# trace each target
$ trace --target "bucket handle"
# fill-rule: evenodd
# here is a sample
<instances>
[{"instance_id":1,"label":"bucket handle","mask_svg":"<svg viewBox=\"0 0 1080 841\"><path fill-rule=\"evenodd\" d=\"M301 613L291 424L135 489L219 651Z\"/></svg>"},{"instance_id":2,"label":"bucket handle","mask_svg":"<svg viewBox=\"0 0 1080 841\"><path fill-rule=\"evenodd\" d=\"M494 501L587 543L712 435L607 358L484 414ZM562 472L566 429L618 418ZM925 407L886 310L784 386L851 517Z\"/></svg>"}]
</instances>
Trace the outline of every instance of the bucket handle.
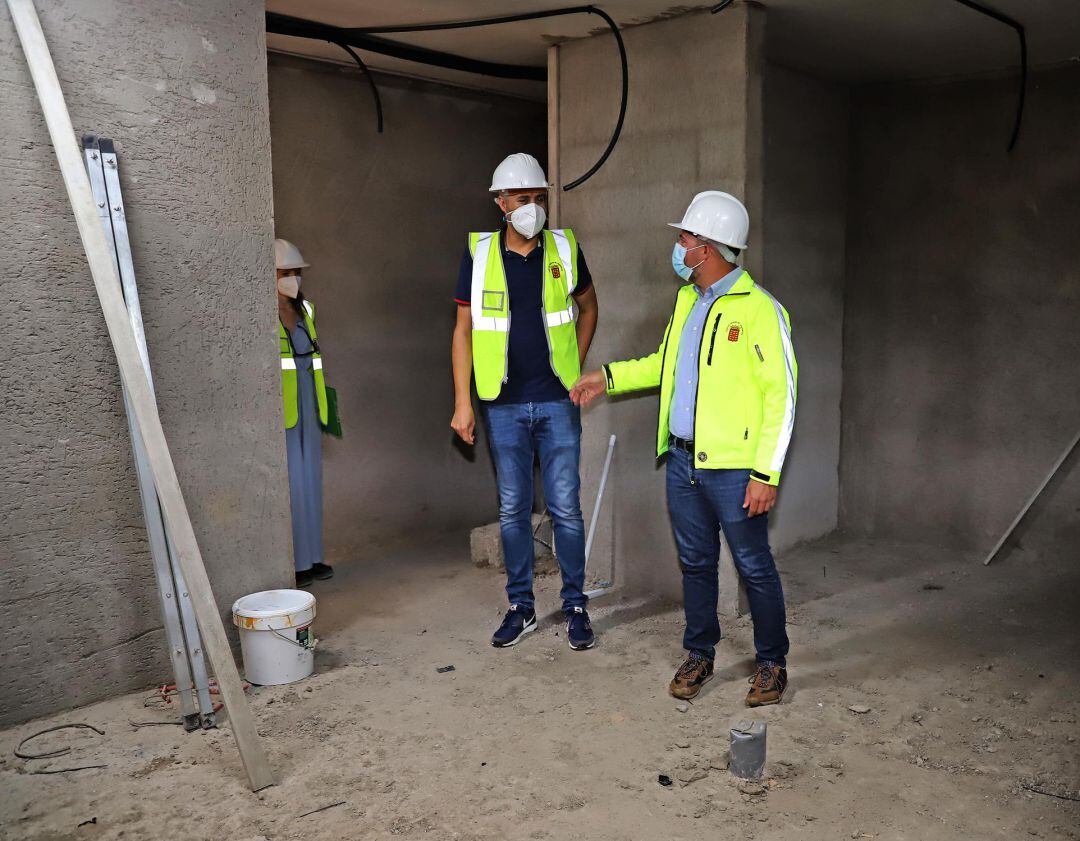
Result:
<instances>
[{"instance_id":1,"label":"bucket handle","mask_svg":"<svg viewBox=\"0 0 1080 841\"><path fill-rule=\"evenodd\" d=\"M298 642L295 640L281 634L275 629L269 629L277 636L283 640L303 650L308 650L313 651L319 641L314 636L310 636L310 642L306 644Z\"/></svg>"}]
</instances>

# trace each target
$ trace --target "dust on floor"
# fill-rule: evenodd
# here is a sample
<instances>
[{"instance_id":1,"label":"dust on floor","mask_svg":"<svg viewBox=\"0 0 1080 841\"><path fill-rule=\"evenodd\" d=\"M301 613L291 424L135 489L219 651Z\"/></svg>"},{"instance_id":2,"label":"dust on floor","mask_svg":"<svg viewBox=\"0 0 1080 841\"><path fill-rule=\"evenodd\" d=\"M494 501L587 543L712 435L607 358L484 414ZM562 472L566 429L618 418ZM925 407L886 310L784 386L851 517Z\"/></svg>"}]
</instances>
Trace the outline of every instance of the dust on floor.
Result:
<instances>
[{"instance_id":1,"label":"dust on floor","mask_svg":"<svg viewBox=\"0 0 1080 841\"><path fill-rule=\"evenodd\" d=\"M561 626L550 622L513 649L496 651L486 642L502 614L501 580L493 571L473 569L464 537L387 552L376 565L340 565L338 577L315 587L320 600L318 673L302 685L256 688L250 699L280 784L255 795L249 792L228 729L187 734L172 726L133 728L128 722L164 717L135 694L0 732L0 838L25 840L142 838L315 839L611 839L899 839L1080 838L1080 803L1065 799L1080 790L1077 609L1080 574L1071 560L1056 562L1019 552L987 569L973 556L946 556L938 549L831 538L782 557L791 618L790 689L784 704L753 713L768 724L768 777L763 787L739 786L724 769L729 727L748 714L743 702L753 649L749 620L726 621L716 679L684 713L665 689L680 656L681 618L677 606L614 598L593 605L599 644L592 652L570 651ZM19 739L46 726L75 720L97 725L106 735L69 732L41 738L35 746L70 744L71 754L28 764L11 756ZM542 609L555 609L558 580L547 576L537 584ZM42 777L30 769L106 763L108 768ZM657 784L660 773L675 780L669 788Z\"/></svg>"}]
</instances>

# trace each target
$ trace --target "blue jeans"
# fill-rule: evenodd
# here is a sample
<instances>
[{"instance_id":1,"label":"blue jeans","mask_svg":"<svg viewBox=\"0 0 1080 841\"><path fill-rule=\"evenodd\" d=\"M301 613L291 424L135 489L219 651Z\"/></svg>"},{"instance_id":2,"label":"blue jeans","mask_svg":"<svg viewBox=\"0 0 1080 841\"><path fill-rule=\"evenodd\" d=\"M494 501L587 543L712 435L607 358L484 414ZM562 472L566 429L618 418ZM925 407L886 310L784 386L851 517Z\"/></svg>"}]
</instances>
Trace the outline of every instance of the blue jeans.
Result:
<instances>
[{"instance_id":1,"label":"blue jeans","mask_svg":"<svg viewBox=\"0 0 1080 841\"><path fill-rule=\"evenodd\" d=\"M555 546L563 581L561 593L564 611L588 603L584 593L584 528L579 499L580 485L579 467L581 427L580 410L567 399L551 402L487 405L483 409L494 462L500 503L500 524L507 578L506 591L510 603L534 609L533 579L534 549L531 517L533 502L533 469L535 458L539 454L544 494L553 525Z\"/></svg>"},{"instance_id":2,"label":"blue jeans","mask_svg":"<svg viewBox=\"0 0 1080 841\"><path fill-rule=\"evenodd\" d=\"M692 455L673 448L668 454L666 475L668 506L682 570L686 627L683 648L698 652L712 659L721 634L717 613L718 601L718 569L721 530L726 539L739 575L746 588L752 616L757 660L784 666L789 648L782 586L768 542L766 513L750 518L742 507L749 478L749 469L695 469Z\"/></svg>"}]
</instances>

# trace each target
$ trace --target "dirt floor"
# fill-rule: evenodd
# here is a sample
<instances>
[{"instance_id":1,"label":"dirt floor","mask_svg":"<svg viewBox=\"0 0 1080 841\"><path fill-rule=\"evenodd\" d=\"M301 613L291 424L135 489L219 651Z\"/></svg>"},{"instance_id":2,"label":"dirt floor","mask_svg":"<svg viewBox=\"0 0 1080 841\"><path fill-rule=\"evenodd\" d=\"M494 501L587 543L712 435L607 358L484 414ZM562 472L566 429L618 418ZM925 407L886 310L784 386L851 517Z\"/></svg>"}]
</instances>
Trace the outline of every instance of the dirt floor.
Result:
<instances>
[{"instance_id":1,"label":"dirt floor","mask_svg":"<svg viewBox=\"0 0 1080 841\"><path fill-rule=\"evenodd\" d=\"M618 839L899 839L1080 838L1080 803L1053 796L1078 797L1080 770L1077 606L1080 575L1074 557L1057 562L1016 551L993 567L936 549L830 538L782 557L791 621L790 689L783 705L752 714L768 724L768 769L765 787L740 787L725 769L729 727L749 714L743 703L752 650L749 620L729 621L718 654L718 679L683 713L665 689L680 656L681 616L677 606L614 598L593 605L599 645L589 653L569 650L561 626L550 621L515 649L495 650L487 643L503 609L499 574L470 566L466 538L458 536L422 546L387 549L379 565L341 565L333 582L318 582L318 674L295 686L256 688L250 698L280 783L256 795L249 793L228 729L188 734L173 726L134 728L127 722L165 718L136 694L0 732L0 838L25 840L97 838L270 839ZM73 721L92 723L106 733L44 736L35 746L71 744L71 754L28 764L11 756L17 741L44 726ZM39 777L31 769L101 763L108 768ZM543 611L556 607L557 579L546 577L537 590ZM675 780L669 788L657 784L660 773Z\"/></svg>"}]
</instances>

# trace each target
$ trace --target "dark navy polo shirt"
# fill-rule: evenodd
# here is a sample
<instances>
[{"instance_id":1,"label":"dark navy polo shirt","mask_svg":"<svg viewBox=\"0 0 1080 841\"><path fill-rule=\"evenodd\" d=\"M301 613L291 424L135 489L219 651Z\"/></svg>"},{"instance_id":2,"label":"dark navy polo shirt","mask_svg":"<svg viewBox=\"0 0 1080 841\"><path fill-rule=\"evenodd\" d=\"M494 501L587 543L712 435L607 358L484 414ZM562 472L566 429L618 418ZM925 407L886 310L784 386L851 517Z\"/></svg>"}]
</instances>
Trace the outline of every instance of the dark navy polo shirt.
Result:
<instances>
[{"instance_id":1,"label":"dark navy polo shirt","mask_svg":"<svg viewBox=\"0 0 1080 841\"><path fill-rule=\"evenodd\" d=\"M542 297L544 278L543 246L540 242L527 257L506 249L501 235L502 255L509 296L510 328L508 347L508 377L497 398L489 403L504 404L557 401L567 399L568 392L552 370L546 331ZM461 261L455 297L457 304L470 306L473 260L467 245ZM593 282L582 251L579 245L577 257L575 296L583 294Z\"/></svg>"}]
</instances>

